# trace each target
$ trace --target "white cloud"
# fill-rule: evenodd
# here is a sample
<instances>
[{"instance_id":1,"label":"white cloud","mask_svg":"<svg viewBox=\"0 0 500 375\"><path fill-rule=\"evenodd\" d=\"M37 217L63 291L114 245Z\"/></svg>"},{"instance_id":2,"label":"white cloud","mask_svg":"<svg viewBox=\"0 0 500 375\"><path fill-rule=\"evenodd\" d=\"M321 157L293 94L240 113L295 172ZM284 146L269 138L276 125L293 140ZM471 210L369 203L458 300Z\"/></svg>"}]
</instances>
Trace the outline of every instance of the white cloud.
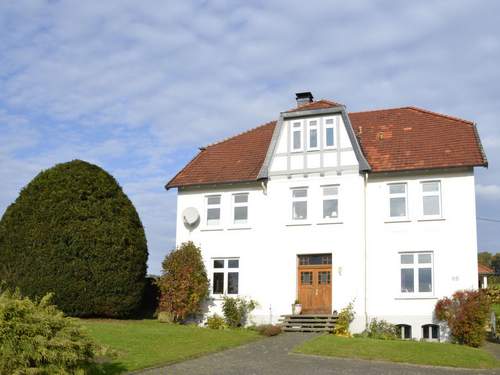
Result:
<instances>
[{"instance_id":1,"label":"white cloud","mask_svg":"<svg viewBox=\"0 0 500 375\"><path fill-rule=\"evenodd\" d=\"M476 191L478 195L482 198L489 200L500 200L500 185L485 185L477 184L476 187Z\"/></svg>"}]
</instances>

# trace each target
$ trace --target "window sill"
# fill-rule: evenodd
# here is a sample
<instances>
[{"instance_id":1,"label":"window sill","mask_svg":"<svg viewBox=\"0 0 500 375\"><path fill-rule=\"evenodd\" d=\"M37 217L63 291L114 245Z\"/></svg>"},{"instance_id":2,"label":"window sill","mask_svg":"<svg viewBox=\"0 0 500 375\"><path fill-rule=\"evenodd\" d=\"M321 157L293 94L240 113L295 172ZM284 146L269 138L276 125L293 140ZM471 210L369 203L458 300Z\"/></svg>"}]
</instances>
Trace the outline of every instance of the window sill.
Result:
<instances>
[{"instance_id":1,"label":"window sill","mask_svg":"<svg viewBox=\"0 0 500 375\"><path fill-rule=\"evenodd\" d=\"M199 230L202 232L215 231L222 231L225 229L221 227L216 227L212 228L208 227L205 227Z\"/></svg>"},{"instance_id":2,"label":"window sill","mask_svg":"<svg viewBox=\"0 0 500 375\"><path fill-rule=\"evenodd\" d=\"M412 221L408 218L404 218L400 219L389 218L384 221L386 223L408 223Z\"/></svg>"},{"instance_id":3,"label":"window sill","mask_svg":"<svg viewBox=\"0 0 500 375\"><path fill-rule=\"evenodd\" d=\"M239 230L251 230L252 228L248 226L233 226L235 227L230 227L226 229L230 231Z\"/></svg>"},{"instance_id":4,"label":"window sill","mask_svg":"<svg viewBox=\"0 0 500 375\"><path fill-rule=\"evenodd\" d=\"M337 220L333 220L329 221L325 221L317 222L316 225L328 225L343 224L343 221Z\"/></svg>"},{"instance_id":5,"label":"window sill","mask_svg":"<svg viewBox=\"0 0 500 375\"><path fill-rule=\"evenodd\" d=\"M419 222L434 221L445 221L445 218L441 217L423 217L416 220Z\"/></svg>"},{"instance_id":6,"label":"window sill","mask_svg":"<svg viewBox=\"0 0 500 375\"><path fill-rule=\"evenodd\" d=\"M396 300L437 300L438 298L434 296L423 296L413 295L411 296L401 296L393 298Z\"/></svg>"},{"instance_id":7,"label":"window sill","mask_svg":"<svg viewBox=\"0 0 500 375\"><path fill-rule=\"evenodd\" d=\"M293 226L310 226L313 224L310 222L292 222L294 223L289 223L285 225L288 226L290 227Z\"/></svg>"}]
</instances>

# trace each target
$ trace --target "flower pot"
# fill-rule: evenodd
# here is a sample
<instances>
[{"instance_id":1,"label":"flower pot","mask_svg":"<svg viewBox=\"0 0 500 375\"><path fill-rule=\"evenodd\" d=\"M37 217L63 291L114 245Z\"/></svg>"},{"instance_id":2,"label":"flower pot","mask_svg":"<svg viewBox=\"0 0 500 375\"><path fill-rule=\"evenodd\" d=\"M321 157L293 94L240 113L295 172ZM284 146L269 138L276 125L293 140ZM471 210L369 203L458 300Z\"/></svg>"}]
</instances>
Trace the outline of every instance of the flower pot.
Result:
<instances>
[{"instance_id":1,"label":"flower pot","mask_svg":"<svg viewBox=\"0 0 500 375\"><path fill-rule=\"evenodd\" d=\"M300 304L292 304L292 314L295 315L300 315L302 310L302 305Z\"/></svg>"}]
</instances>

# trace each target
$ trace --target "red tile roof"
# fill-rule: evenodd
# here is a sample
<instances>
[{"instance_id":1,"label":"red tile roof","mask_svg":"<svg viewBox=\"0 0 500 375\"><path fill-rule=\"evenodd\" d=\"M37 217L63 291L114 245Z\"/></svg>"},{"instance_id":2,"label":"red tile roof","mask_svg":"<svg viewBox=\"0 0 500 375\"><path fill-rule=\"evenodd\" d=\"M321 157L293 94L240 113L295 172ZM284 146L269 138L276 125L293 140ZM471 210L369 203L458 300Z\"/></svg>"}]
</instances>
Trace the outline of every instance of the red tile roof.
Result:
<instances>
[{"instance_id":1,"label":"red tile roof","mask_svg":"<svg viewBox=\"0 0 500 375\"><path fill-rule=\"evenodd\" d=\"M400 108L350 113L349 117L359 141L363 152L373 172L382 172L467 166L486 166L487 164L474 124L468 121L414 107Z\"/></svg>"},{"instance_id":2,"label":"red tile roof","mask_svg":"<svg viewBox=\"0 0 500 375\"><path fill-rule=\"evenodd\" d=\"M472 122L413 107L398 108L350 113L349 117L364 154L373 172L384 172L455 167L488 166L475 126ZM167 188L192 185L253 181L257 180L269 147L276 123L274 121L206 147L167 184ZM340 105L332 101L320 100L289 111L329 108Z\"/></svg>"},{"instance_id":3,"label":"red tile roof","mask_svg":"<svg viewBox=\"0 0 500 375\"><path fill-rule=\"evenodd\" d=\"M201 149L197 156L193 159L167 184L167 188L182 186L208 184L251 181L257 180L258 175L267 153L272 136L277 121L273 121L217 143L213 144Z\"/></svg>"},{"instance_id":4,"label":"red tile roof","mask_svg":"<svg viewBox=\"0 0 500 375\"><path fill-rule=\"evenodd\" d=\"M341 106L344 106L341 104L333 101L322 99L320 100L311 102L292 109L286 111L287 113L301 111L319 109L323 109Z\"/></svg>"},{"instance_id":5,"label":"red tile roof","mask_svg":"<svg viewBox=\"0 0 500 375\"><path fill-rule=\"evenodd\" d=\"M495 271L491 268L485 265L478 263L478 273L481 274L495 274Z\"/></svg>"}]
</instances>

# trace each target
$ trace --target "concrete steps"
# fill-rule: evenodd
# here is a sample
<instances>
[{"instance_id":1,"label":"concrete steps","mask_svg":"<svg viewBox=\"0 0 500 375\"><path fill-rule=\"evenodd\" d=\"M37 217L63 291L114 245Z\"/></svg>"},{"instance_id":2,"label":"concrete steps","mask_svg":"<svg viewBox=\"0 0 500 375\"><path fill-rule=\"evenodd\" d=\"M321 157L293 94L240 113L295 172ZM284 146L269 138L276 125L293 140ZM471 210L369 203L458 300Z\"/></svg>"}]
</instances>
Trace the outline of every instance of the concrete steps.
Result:
<instances>
[{"instance_id":1,"label":"concrete steps","mask_svg":"<svg viewBox=\"0 0 500 375\"><path fill-rule=\"evenodd\" d=\"M337 320L337 315L317 314L307 314L303 315L282 315L281 320L282 330L286 332L333 332L334 327Z\"/></svg>"}]
</instances>

